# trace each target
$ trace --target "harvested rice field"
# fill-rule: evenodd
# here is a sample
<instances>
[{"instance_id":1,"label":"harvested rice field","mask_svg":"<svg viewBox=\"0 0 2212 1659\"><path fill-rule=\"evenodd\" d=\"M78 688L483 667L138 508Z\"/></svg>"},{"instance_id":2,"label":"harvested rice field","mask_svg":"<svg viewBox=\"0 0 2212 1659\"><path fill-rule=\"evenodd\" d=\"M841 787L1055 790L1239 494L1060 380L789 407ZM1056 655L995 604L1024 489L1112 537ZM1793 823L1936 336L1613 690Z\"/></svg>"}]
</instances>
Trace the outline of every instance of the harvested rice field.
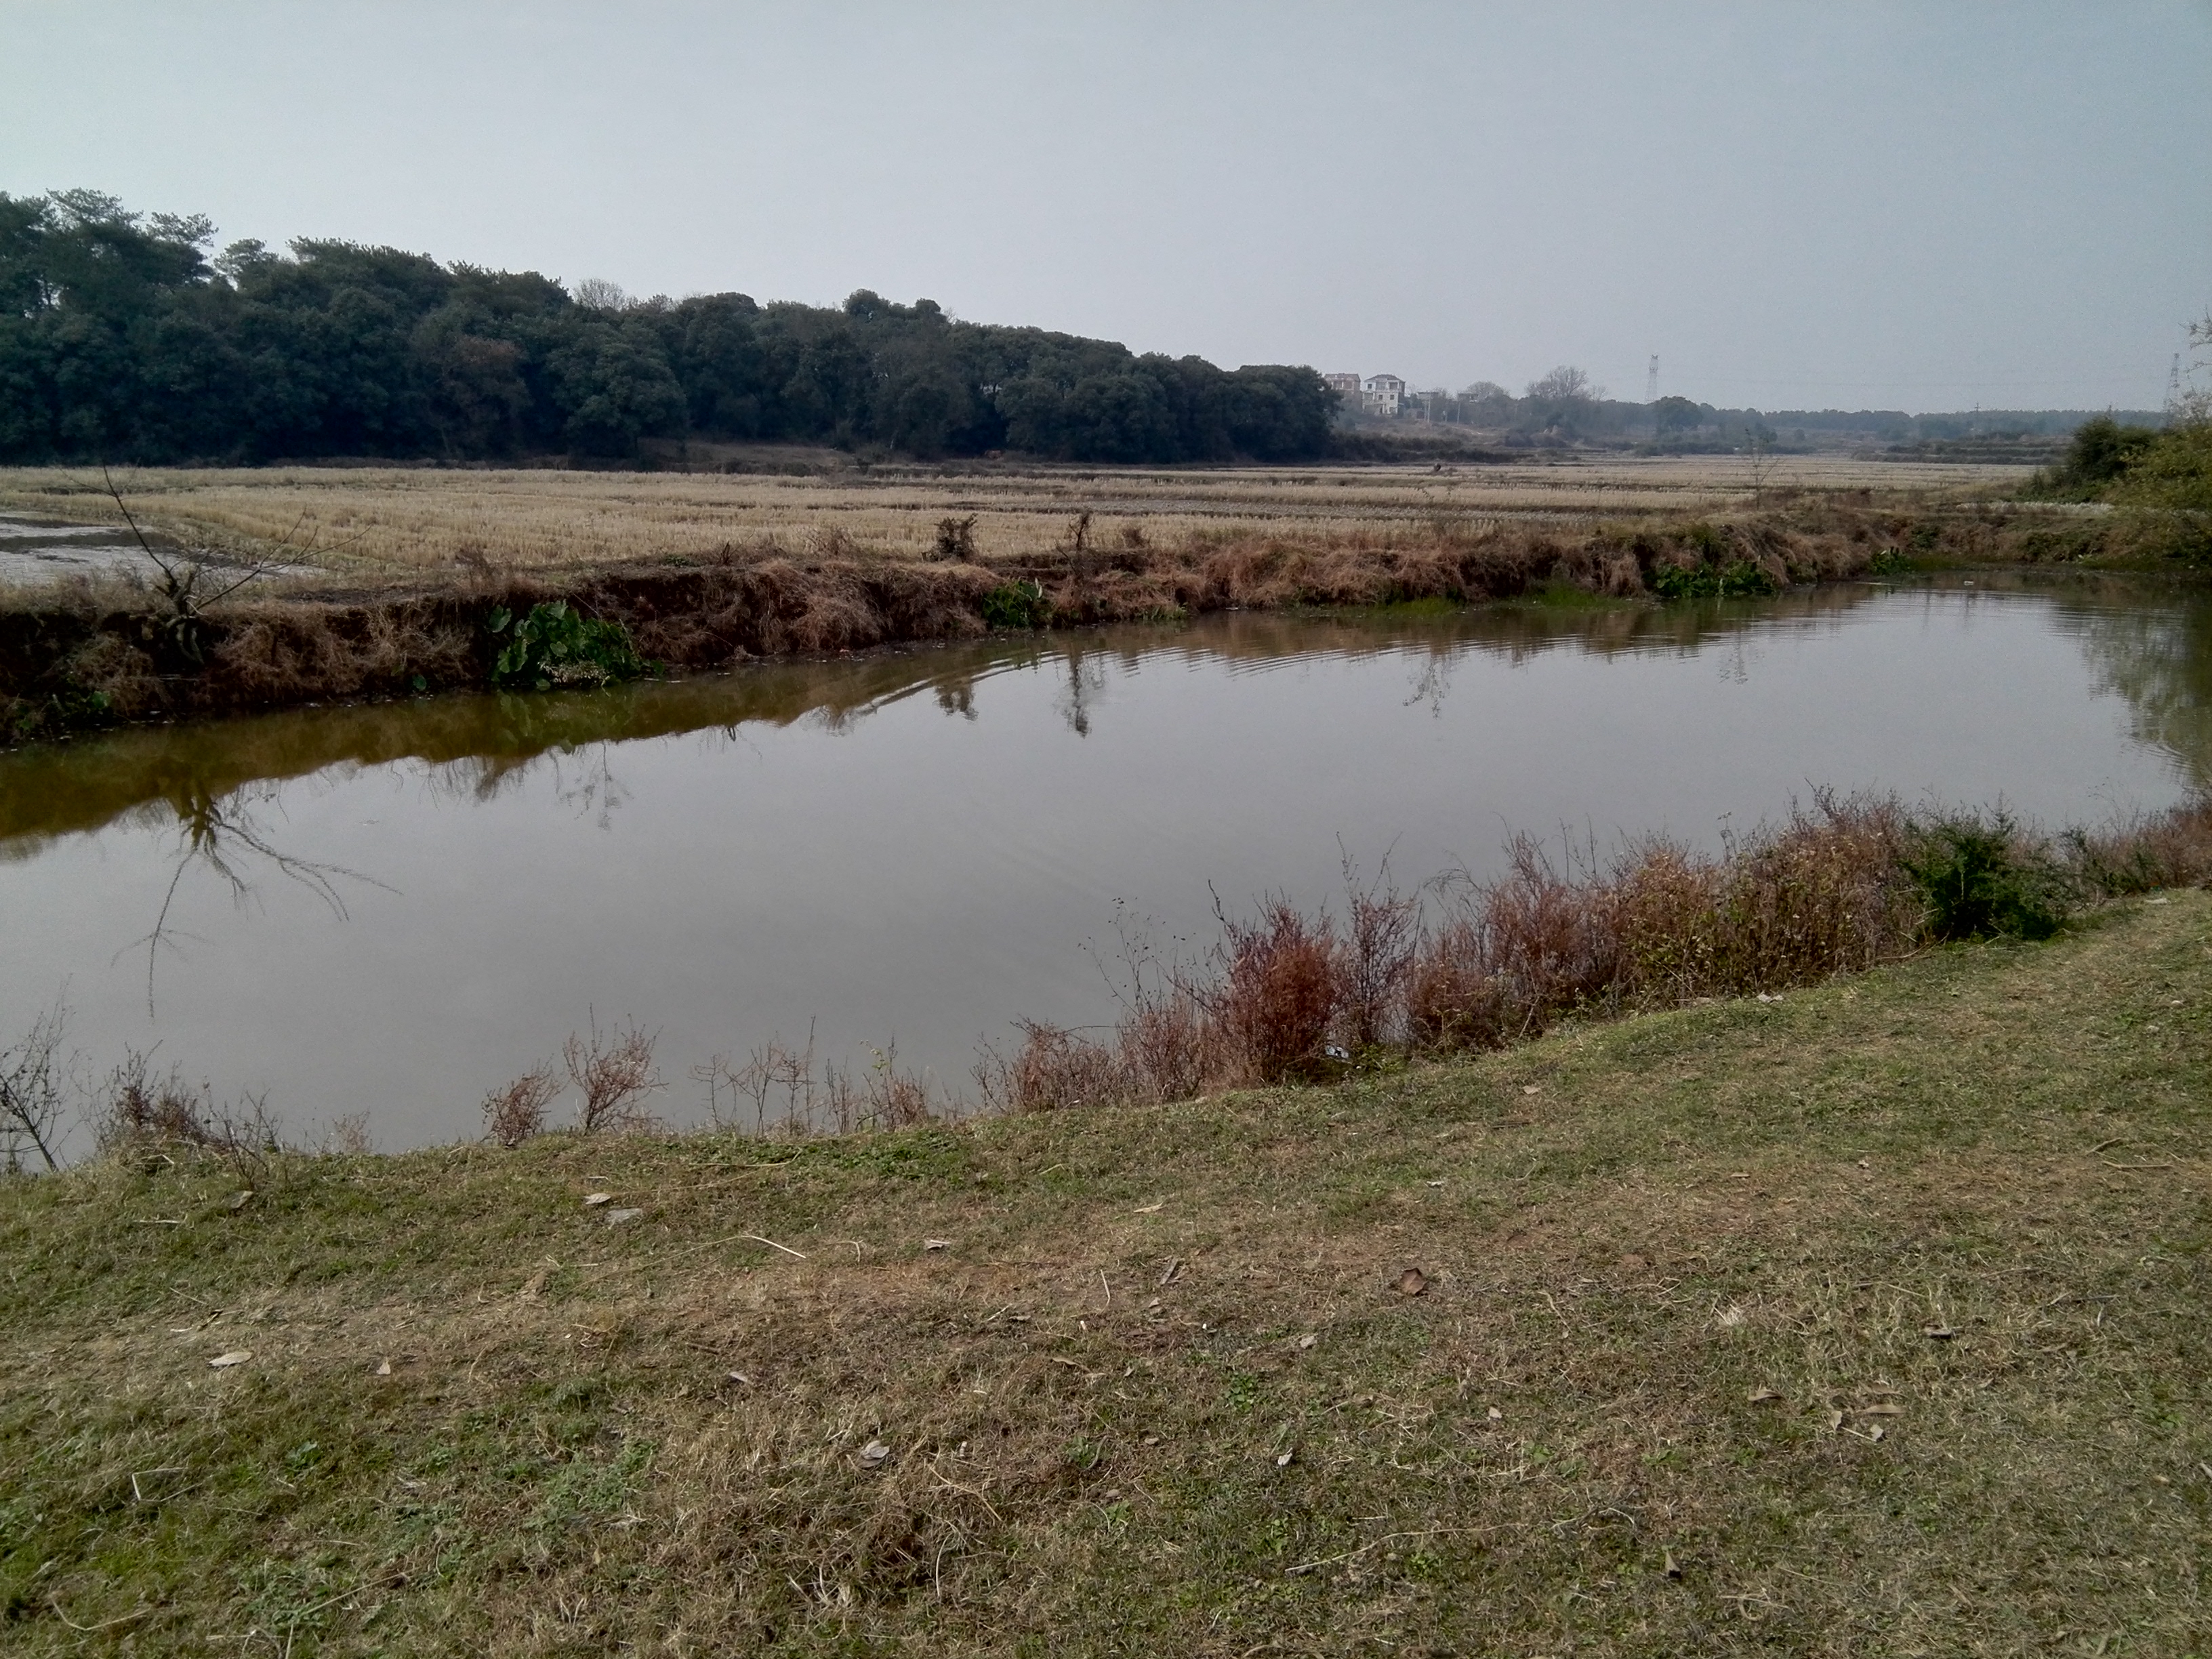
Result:
<instances>
[{"instance_id":1,"label":"harvested rice field","mask_svg":"<svg viewBox=\"0 0 2212 1659\"><path fill-rule=\"evenodd\" d=\"M1826 454L1751 460L1741 456L1562 459L1521 464L1173 470L980 465L963 471L857 465L833 452L803 452L812 474L336 467L118 470L113 482L147 529L238 556L280 555L285 562L360 578L427 574L481 562L506 570L556 570L770 548L794 557L923 559L936 554L945 520L973 520L961 556L989 564L1068 550L1082 514L1091 546L1116 550L1276 537L1305 544L1461 535L1507 525L1571 529L1604 520L1736 514L1763 507L1817 503L1911 509L1990 492L2026 477L2025 468L1862 460ZM0 470L0 510L71 522L114 524L120 518L98 471L46 468Z\"/></svg>"}]
</instances>

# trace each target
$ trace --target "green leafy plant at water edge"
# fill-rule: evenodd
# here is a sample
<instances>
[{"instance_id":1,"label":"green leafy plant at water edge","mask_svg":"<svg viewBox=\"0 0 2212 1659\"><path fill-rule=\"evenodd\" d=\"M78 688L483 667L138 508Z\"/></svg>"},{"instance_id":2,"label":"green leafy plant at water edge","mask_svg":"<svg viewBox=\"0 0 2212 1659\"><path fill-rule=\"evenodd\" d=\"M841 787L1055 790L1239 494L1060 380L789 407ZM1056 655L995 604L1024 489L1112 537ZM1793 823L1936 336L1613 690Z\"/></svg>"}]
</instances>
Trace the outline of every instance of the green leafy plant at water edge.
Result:
<instances>
[{"instance_id":1,"label":"green leafy plant at water edge","mask_svg":"<svg viewBox=\"0 0 2212 1659\"><path fill-rule=\"evenodd\" d=\"M2022 844L2014 823L2001 811L1987 818L1960 817L1940 819L1920 829L1899 861L1928 903L1927 932L1937 940L1954 941L1987 937L2051 938L2065 921L2071 896L2064 872L2048 857Z\"/></svg>"},{"instance_id":2,"label":"green leafy plant at water edge","mask_svg":"<svg viewBox=\"0 0 2212 1659\"><path fill-rule=\"evenodd\" d=\"M1018 629L1041 628L1048 623L1052 608L1041 583L1032 580L1009 582L994 589L984 596L981 608L983 620L992 629Z\"/></svg>"},{"instance_id":3,"label":"green leafy plant at water edge","mask_svg":"<svg viewBox=\"0 0 2212 1659\"><path fill-rule=\"evenodd\" d=\"M487 619L487 629L501 645L491 670L494 685L505 689L532 687L542 690L556 686L595 686L636 678L649 672L649 666L637 653L626 629L618 623L583 617L562 599L538 605L518 622L506 607L495 608Z\"/></svg>"},{"instance_id":4,"label":"green leafy plant at water edge","mask_svg":"<svg viewBox=\"0 0 2212 1659\"><path fill-rule=\"evenodd\" d=\"M94 729L114 723L118 714L113 700L106 691L67 687L40 702L23 700L9 708L0 708L0 729L13 741L27 741L76 731Z\"/></svg>"},{"instance_id":5,"label":"green leafy plant at water edge","mask_svg":"<svg viewBox=\"0 0 2212 1659\"><path fill-rule=\"evenodd\" d=\"M1740 559L1724 565L1703 564L1691 567L1663 565L1654 571L1650 584L1662 599L1765 597L1778 592L1780 585L1765 568Z\"/></svg>"}]
</instances>

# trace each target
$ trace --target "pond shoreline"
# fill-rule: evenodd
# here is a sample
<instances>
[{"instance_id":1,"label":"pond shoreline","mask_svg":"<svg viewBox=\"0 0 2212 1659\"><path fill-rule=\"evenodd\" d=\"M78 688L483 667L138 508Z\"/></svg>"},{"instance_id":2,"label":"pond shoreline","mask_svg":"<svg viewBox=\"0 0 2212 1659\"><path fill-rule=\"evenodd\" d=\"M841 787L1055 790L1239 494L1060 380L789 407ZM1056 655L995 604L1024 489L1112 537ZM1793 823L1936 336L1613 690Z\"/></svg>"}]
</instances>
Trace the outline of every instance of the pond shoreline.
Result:
<instances>
[{"instance_id":1,"label":"pond shoreline","mask_svg":"<svg viewBox=\"0 0 2212 1659\"><path fill-rule=\"evenodd\" d=\"M1423 533L1200 538L1173 547L1071 548L1048 556L989 562L793 557L771 544L712 558L641 561L572 574L471 568L429 584L235 600L207 608L94 584L0 599L0 746L46 740L88 728L501 685L500 622L556 604L595 623L614 623L639 658L678 676L763 659L846 656L881 647L955 641L1028 627L1173 620L1225 611L1370 606L1426 599L1459 604L1540 594L1625 599L1696 593L1753 594L1877 574L2027 556L1986 524L1947 518L1936 535L1905 515L1827 507L1798 513L1560 530L1436 526Z\"/></svg>"}]
</instances>

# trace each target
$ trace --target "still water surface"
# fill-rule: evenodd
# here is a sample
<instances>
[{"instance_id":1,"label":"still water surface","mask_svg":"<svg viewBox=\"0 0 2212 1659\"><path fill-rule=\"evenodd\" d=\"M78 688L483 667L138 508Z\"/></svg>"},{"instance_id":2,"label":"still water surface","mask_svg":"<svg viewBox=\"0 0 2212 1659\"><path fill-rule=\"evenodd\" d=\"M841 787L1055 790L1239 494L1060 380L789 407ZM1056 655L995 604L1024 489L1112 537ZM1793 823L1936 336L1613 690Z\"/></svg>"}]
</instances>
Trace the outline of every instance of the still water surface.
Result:
<instances>
[{"instance_id":1,"label":"still water surface","mask_svg":"<svg viewBox=\"0 0 2212 1659\"><path fill-rule=\"evenodd\" d=\"M1188 628L1050 635L574 695L448 697L130 732L0 757L0 1042L65 997L75 1043L102 1067L134 1046L228 1097L254 1091L297 1133L359 1112L386 1149L473 1134L483 1091L553 1053L570 1030L632 1017L659 1030L665 1114L683 1121L704 1105L688 1068L777 1035L848 1060L896 1042L899 1060L962 1087L980 1038L1004 1043L1021 1015L1079 1025L1113 1016L1097 957L1115 953L1117 919L1148 921L1158 944L1210 945L1214 895L1234 908L1274 888L1312 905L1339 890L1343 854L1414 882L1455 864L1482 875L1512 830L1598 838L1662 830L1706 846L1827 784L1960 803L2003 801L2049 823L2162 806L2212 782L2212 606L2203 599L2104 586L2036 590L1837 587L1754 605L1576 611L1504 605L1425 617L1218 617Z\"/></svg>"}]
</instances>

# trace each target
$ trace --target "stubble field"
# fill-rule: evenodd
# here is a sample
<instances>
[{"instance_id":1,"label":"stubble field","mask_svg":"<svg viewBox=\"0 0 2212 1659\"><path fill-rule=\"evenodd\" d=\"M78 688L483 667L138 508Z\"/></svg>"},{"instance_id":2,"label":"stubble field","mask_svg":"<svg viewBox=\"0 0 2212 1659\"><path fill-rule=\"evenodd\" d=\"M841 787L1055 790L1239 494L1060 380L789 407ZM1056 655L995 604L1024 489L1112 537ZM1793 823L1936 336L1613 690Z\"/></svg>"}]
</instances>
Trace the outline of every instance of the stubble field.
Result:
<instances>
[{"instance_id":1,"label":"stubble field","mask_svg":"<svg viewBox=\"0 0 2212 1659\"><path fill-rule=\"evenodd\" d=\"M113 482L149 528L238 556L277 552L289 564L359 579L379 574L419 577L477 562L515 571L587 568L645 559L697 558L769 547L795 558L926 559L935 556L943 520L974 520L962 556L985 563L1025 561L1069 549L1082 514L1092 547L1119 550L1279 538L1308 545L1417 539L1511 526L1575 528L1602 520L1691 517L1819 504L1909 510L2000 487L2026 475L2022 468L1860 461L1841 457L1669 457L1474 465L1142 470L981 465L969 471L855 466L833 452L807 452L789 464L821 469L805 476L729 473L337 467L118 470ZM118 523L118 514L96 469L0 469L0 509L82 522Z\"/></svg>"}]
</instances>

